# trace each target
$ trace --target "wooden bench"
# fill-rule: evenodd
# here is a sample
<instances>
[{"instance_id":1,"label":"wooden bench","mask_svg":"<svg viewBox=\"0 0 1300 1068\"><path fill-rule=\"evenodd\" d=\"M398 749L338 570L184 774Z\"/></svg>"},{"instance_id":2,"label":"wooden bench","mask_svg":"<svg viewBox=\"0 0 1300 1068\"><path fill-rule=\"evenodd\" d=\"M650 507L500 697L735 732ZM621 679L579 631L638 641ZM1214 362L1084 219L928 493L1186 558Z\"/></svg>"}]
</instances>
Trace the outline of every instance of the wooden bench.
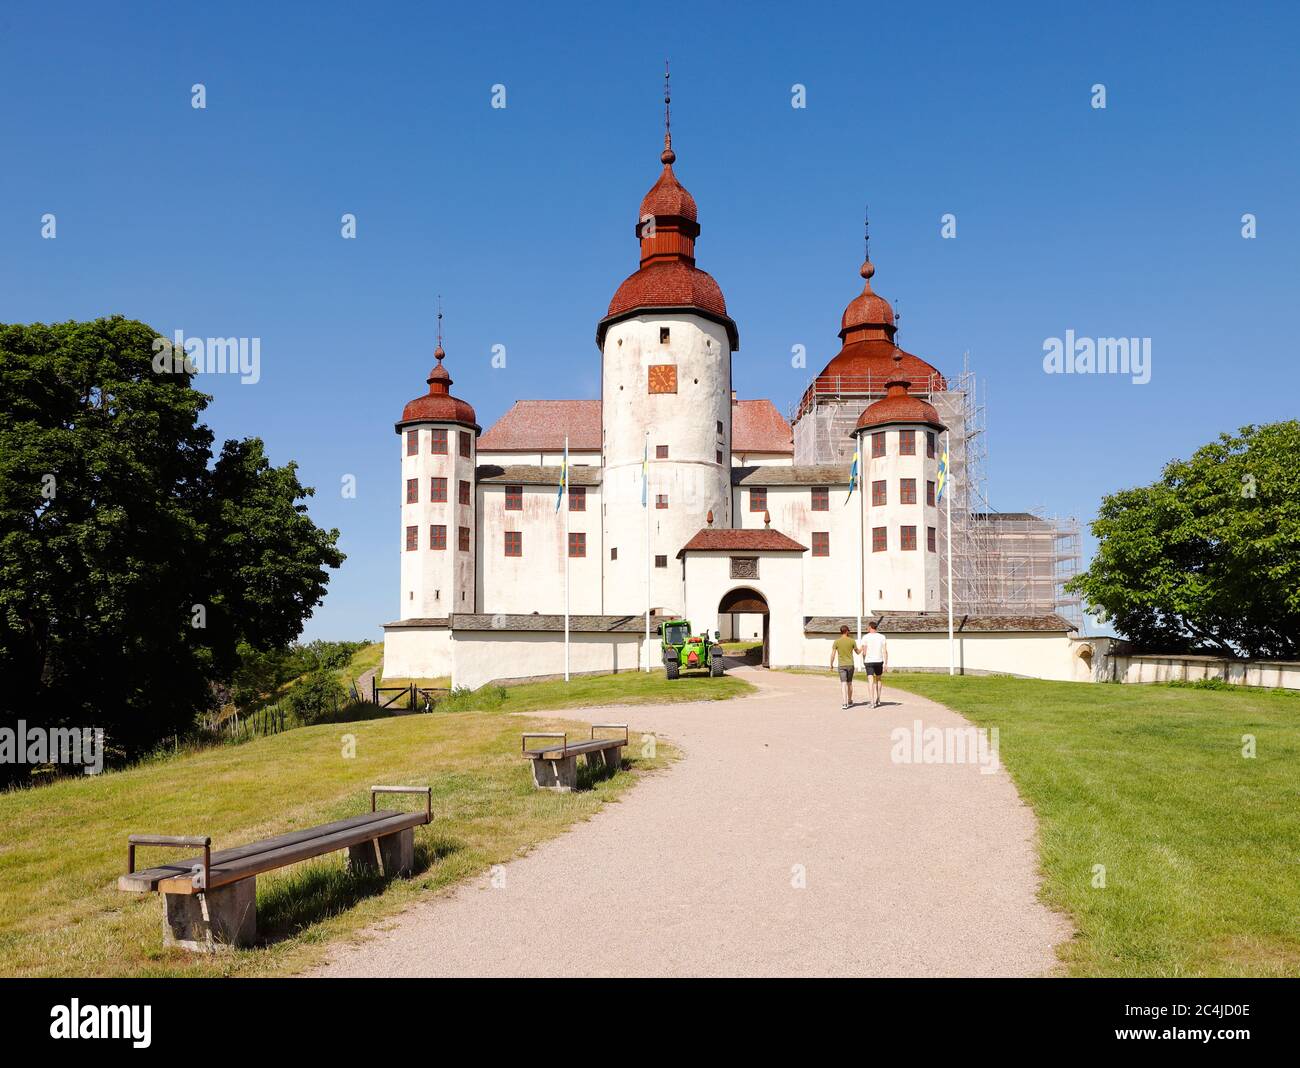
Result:
<instances>
[{"instance_id":1,"label":"wooden bench","mask_svg":"<svg viewBox=\"0 0 1300 1068\"><path fill-rule=\"evenodd\" d=\"M565 733L529 732L521 736L522 755L532 760L534 784L537 788L571 792L577 786L577 756L584 756L587 767L595 774L612 774L621 768L623 747L628 744L628 728L626 724L594 724L591 729L591 739L570 743ZM622 738L596 738L596 730L622 730ZM528 747L528 739L561 739L558 744Z\"/></svg>"},{"instance_id":2,"label":"wooden bench","mask_svg":"<svg viewBox=\"0 0 1300 1068\"><path fill-rule=\"evenodd\" d=\"M347 848L350 864L356 871L381 872L387 877L410 874L414 866L414 827L431 823L431 791L430 787L371 786L371 812L213 853L209 836L128 835L128 872L117 880L119 891L138 893L159 892L164 900L164 944L199 951L250 944L256 940L256 875ZM141 846L202 848L201 855L139 871L135 867L136 849ZM380 794L423 794L427 803L423 811L376 810L376 797Z\"/></svg>"}]
</instances>

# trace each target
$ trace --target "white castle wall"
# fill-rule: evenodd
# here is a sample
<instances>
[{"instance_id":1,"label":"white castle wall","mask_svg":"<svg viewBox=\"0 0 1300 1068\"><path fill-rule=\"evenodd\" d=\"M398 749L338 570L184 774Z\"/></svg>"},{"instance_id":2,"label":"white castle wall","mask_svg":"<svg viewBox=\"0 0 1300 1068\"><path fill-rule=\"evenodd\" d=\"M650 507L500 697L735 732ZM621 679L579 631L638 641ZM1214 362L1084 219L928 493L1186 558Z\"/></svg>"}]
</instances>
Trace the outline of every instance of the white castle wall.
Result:
<instances>
[{"instance_id":1,"label":"white castle wall","mask_svg":"<svg viewBox=\"0 0 1300 1068\"><path fill-rule=\"evenodd\" d=\"M452 423L423 423L402 429L398 436L401 457L399 546L401 566L399 619L443 617L454 611L472 611L475 586L474 507L458 504L458 482L466 479L470 485L470 502L474 500L476 432ZM430 525L439 524L447 526L447 547L443 550L430 549ZM447 503L432 503L431 482L433 477L447 478ZM434 428L447 430L447 455L432 454L431 436ZM418 431L418 454L407 456L406 430ZM470 456L460 456L458 434L461 430L471 434ZM470 528L470 551L459 550L458 529L462 525ZM407 479L417 479L418 500L414 503L406 503ZM417 528L417 549L406 550L406 528L413 525Z\"/></svg>"},{"instance_id":2,"label":"white castle wall","mask_svg":"<svg viewBox=\"0 0 1300 1068\"><path fill-rule=\"evenodd\" d=\"M651 554L667 557L667 567L652 569L651 606L679 613L683 608L682 579L674 554L703 526L711 509L718 526L730 526L731 352L725 328L693 314L637 316L608 327L602 357L604 461L602 488L605 557L605 613L642 612L646 604L646 514L641 505L644 429L649 429L649 497ZM648 369L657 363L677 366L677 393L651 394L648 389ZM668 495L668 509L655 509L655 494ZM655 459L656 445L669 446L669 459ZM660 329L669 328L669 342L660 343ZM617 548L617 560L609 556Z\"/></svg>"},{"instance_id":3,"label":"white castle wall","mask_svg":"<svg viewBox=\"0 0 1300 1068\"><path fill-rule=\"evenodd\" d=\"M1076 644L1064 633L1043 632L957 634L955 639L957 673L996 673L1059 681L1086 681L1086 676L1081 676L1075 654ZM949 646L946 632L886 634L890 669L947 673L949 665ZM822 669L829 664L834 635L803 636L800 664Z\"/></svg>"},{"instance_id":4,"label":"white castle wall","mask_svg":"<svg viewBox=\"0 0 1300 1068\"><path fill-rule=\"evenodd\" d=\"M452 686L475 689L490 682L564 675L564 635L555 632L455 631L450 645ZM640 651L644 644L643 633L571 633L570 653L570 674L612 673L641 670Z\"/></svg>"}]
</instances>

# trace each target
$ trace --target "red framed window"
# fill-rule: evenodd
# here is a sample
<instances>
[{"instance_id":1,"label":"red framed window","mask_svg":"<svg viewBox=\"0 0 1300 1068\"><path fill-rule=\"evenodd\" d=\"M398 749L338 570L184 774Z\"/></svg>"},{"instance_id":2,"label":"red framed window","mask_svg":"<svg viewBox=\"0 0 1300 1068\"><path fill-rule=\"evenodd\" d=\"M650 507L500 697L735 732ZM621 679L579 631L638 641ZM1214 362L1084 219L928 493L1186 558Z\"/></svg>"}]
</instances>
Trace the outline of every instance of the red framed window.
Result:
<instances>
[{"instance_id":1,"label":"red framed window","mask_svg":"<svg viewBox=\"0 0 1300 1068\"><path fill-rule=\"evenodd\" d=\"M522 532L516 531L508 531L504 533L504 555L507 557L522 557Z\"/></svg>"},{"instance_id":2,"label":"red framed window","mask_svg":"<svg viewBox=\"0 0 1300 1068\"><path fill-rule=\"evenodd\" d=\"M883 457L886 455L885 438L885 432L873 432L871 439L871 453L872 457Z\"/></svg>"},{"instance_id":3,"label":"red framed window","mask_svg":"<svg viewBox=\"0 0 1300 1068\"><path fill-rule=\"evenodd\" d=\"M418 547L418 526L406 526L406 551L415 551Z\"/></svg>"},{"instance_id":4,"label":"red framed window","mask_svg":"<svg viewBox=\"0 0 1300 1068\"><path fill-rule=\"evenodd\" d=\"M935 527L927 527L927 548L929 552L937 552L937 539Z\"/></svg>"},{"instance_id":5,"label":"red framed window","mask_svg":"<svg viewBox=\"0 0 1300 1068\"><path fill-rule=\"evenodd\" d=\"M459 453L461 457L467 458L471 456L471 437L469 432L463 430L458 432L459 446Z\"/></svg>"},{"instance_id":6,"label":"red framed window","mask_svg":"<svg viewBox=\"0 0 1300 1068\"><path fill-rule=\"evenodd\" d=\"M767 510L767 488L752 488L749 492L749 511L761 513Z\"/></svg>"},{"instance_id":7,"label":"red framed window","mask_svg":"<svg viewBox=\"0 0 1300 1068\"><path fill-rule=\"evenodd\" d=\"M872 482L872 506L884 506L887 502L887 482L884 480L877 480Z\"/></svg>"},{"instance_id":8,"label":"red framed window","mask_svg":"<svg viewBox=\"0 0 1300 1068\"><path fill-rule=\"evenodd\" d=\"M430 548L434 550L445 550L447 547L447 529L445 525L430 525Z\"/></svg>"},{"instance_id":9,"label":"red framed window","mask_svg":"<svg viewBox=\"0 0 1300 1068\"><path fill-rule=\"evenodd\" d=\"M438 455L443 455L447 454L447 431L444 429L433 429L431 432L431 453Z\"/></svg>"},{"instance_id":10,"label":"red framed window","mask_svg":"<svg viewBox=\"0 0 1300 1068\"><path fill-rule=\"evenodd\" d=\"M406 454L409 456L418 454L418 430L411 429L406 432Z\"/></svg>"},{"instance_id":11,"label":"red framed window","mask_svg":"<svg viewBox=\"0 0 1300 1068\"><path fill-rule=\"evenodd\" d=\"M523 505L523 489L522 485L507 485L505 491L505 510L510 511L522 511Z\"/></svg>"},{"instance_id":12,"label":"red framed window","mask_svg":"<svg viewBox=\"0 0 1300 1068\"><path fill-rule=\"evenodd\" d=\"M887 540L886 527L872 527L872 552L882 552L887 550Z\"/></svg>"},{"instance_id":13,"label":"red framed window","mask_svg":"<svg viewBox=\"0 0 1300 1068\"><path fill-rule=\"evenodd\" d=\"M915 551L917 547L917 528L913 525L900 526L900 549L906 551Z\"/></svg>"},{"instance_id":14,"label":"red framed window","mask_svg":"<svg viewBox=\"0 0 1300 1068\"><path fill-rule=\"evenodd\" d=\"M655 505L656 509L665 510L669 507L667 494L655 494Z\"/></svg>"},{"instance_id":15,"label":"red framed window","mask_svg":"<svg viewBox=\"0 0 1300 1068\"><path fill-rule=\"evenodd\" d=\"M927 458L932 459L936 457L936 438L934 432L926 432L926 454Z\"/></svg>"},{"instance_id":16,"label":"red framed window","mask_svg":"<svg viewBox=\"0 0 1300 1068\"><path fill-rule=\"evenodd\" d=\"M570 485L567 491L569 511L574 512L586 512L586 486L574 486Z\"/></svg>"},{"instance_id":17,"label":"red framed window","mask_svg":"<svg viewBox=\"0 0 1300 1068\"><path fill-rule=\"evenodd\" d=\"M470 483L465 480L460 480L458 484L458 502L462 505L471 505L470 490Z\"/></svg>"},{"instance_id":18,"label":"red framed window","mask_svg":"<svg viewBox=\"0 0 1300 1068\"><path fill-rule=\"evenodd\" d=\"M444 477L431 477L431 501L434 503L446 503L447 499L447 479Z\"/></svg>"},{"instance_id":19,"label":"red framed window","mask_svg":"<svg viewBox=\"0 0 1300 1068\"><path fill-rule=\"evenodd\" d=\"M570 532L568 542L568 553L571 558L582 558L586 556L586 533Z\"/></svg>"},{"instance_id":20,"label":"red framed window","mask_svg":"<svg viewBox=\"0 0 1300 1068\"><path fill-rule=\"evenodd\" d=\"M406 503L418 503L418 479L413 478L406 480Z\"/></svg>"},{"instance_id":21,"label":"red framed window","mask_svg":"<svg viewBox=\"0 0 1300 1068\"><path fill-rule=\"evenodd\" d=\"M933 507L936 503L936 483L931 480L927 480L926 485L926 504Z\"/></svg>"},{"instance_id":22,"label":"red framed window","mask_svg":"<svg viewBox=\"0 0 1300 1068\"><path fill-rule=\"evenodd\" d=\"M812 532L811 536L812 538L811 555L815 557L829 557L830 553L830 549L829 532Z\"/></svg>"},{"instance_id":23,"label":"red framed window","mask_svg":"<svg viewBox=\"0 0 1300 1068\"><path fill-rule=\"evenodd\" d=\"M460 551L466 552L470 551L470 528L462 526L458 528L458 547Z\"/></svg>"},{"instance_id":24,"label":"red framed window","mask_svg":"<svg viewBox=\"0 0 1300 1068\"><path fill-rule=\"evenodd\" d=\"M904 478L900 480L900 504L914 504L917 502L916 483L916 478Z\"/></svg>"},{"instance_id":25,"label":"red framed window","mask_svg":"<svg viewBox=\"0 0 1300 1068\"><path fill-rule=\"evenodd\" d=\"M669 445L656 445L656 459L667 459L669 456Z\"/></svg>"},{"instance_id":26,"label":"red framed window","mask_svg":"<svg viewBox=\"0 0 1300 1068\"><path fill-rule=\"evenodd\" d=\"M829 511L829 487L813 487L811 491L811 511Z\"/></svg>"},{"instance_id":27,"label":"red framed window","mask_svg":"<svg viewBox=\"0 0 1300 1068\"><path fill-rule=\"evenodd\" d=\"M911 456L916 454L916 434L915 430L899 430L899 455L904 455Z\"/></svg>"}]
</instances>

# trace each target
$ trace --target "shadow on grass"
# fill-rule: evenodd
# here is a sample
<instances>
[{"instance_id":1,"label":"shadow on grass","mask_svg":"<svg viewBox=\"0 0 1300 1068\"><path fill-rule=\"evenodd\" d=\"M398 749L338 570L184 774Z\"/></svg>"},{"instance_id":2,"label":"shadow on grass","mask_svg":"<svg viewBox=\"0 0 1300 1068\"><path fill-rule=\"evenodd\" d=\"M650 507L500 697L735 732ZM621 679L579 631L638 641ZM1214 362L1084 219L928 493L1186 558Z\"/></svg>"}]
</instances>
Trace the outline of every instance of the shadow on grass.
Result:
<instances>
[{"instance_id":1,"label":"shadow on grass","mask_svg":"<svg viewBox=\"0 0 1300 1068\"><path fill-rule=\"evenodd\" d=\"M346 863L315 863L304 866L271 884L264 893L259 893L257 905L260 944L265 944L296 936L317 923L344 912L366 898L382 893L391 880L379 872L355 869ZM462 842L439 838L432 843L417 842L414 851L414 865L410 878L418 877L439 861L465 848Z\"/></svg>"},{"instance_id":2,"label":"shadow on grass","mask_svg":"<svg viewBox=\"0 0 1300 1068\"><path fill-rule=\"evenodd\" d=\"M612 777L615 772L607 769L602 759L592 764L584 758L579 763L577 769L577 789L582 790L591 789L597 784ZM624 757L616 770L620 771L630 769L630 761Z\"/></svg>"}]
</instances>

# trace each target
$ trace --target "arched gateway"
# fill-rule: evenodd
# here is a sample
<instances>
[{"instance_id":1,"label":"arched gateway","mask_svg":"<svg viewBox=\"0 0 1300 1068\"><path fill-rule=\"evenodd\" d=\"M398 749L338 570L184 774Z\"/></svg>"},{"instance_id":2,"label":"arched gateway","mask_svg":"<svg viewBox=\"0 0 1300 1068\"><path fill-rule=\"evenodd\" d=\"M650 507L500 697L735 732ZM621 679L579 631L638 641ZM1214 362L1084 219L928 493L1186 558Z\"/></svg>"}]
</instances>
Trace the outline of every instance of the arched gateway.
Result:
<instances>
[{"instance_id":1,"label":"arched gateway","mask_svg":"<svg viewBox=\"0 0 1300 1068\"><path fill-rule=\"evenodd\" d=\"M738 587L725 593L719 602L718 613L720 617L724 615L762 615L762 666L770 667L770 630L769 626L770 618L768 602L761 593L750 587ZM732 634L736 633L733 625Z\"/></svg>"}]
</instances>

